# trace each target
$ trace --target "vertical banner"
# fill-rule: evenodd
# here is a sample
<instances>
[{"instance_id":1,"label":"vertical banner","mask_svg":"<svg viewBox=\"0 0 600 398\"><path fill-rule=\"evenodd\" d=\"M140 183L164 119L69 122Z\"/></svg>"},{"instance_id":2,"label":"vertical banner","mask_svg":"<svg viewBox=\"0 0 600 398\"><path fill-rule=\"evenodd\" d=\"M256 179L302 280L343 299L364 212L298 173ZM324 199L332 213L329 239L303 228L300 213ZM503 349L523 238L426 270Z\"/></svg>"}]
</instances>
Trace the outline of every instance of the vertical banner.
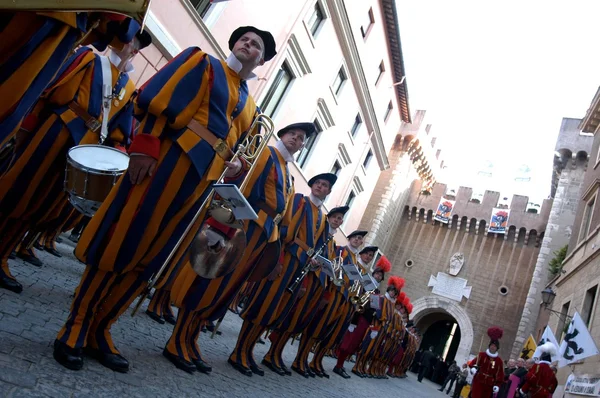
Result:
<instances>
[{"instance_id":1,"label":"vertical banner","mask_svg":"<svg viewBox=\"0 0 600 398\"><path fill-rule=\"evenodd\" d=\"M508 228L508 222L510 210L508 209L504 209L494 208L492 214L490 222L488 231L491 233L505 234Z\"/></svg>"},{"instance_id":2,"label":"vertical banner","mask_svg":"<svg viewBox=\"0 0 600 398\"><path fill-rule=\"evenodd\" d=\"M443 223L448 224L452 213L455 202L454 200L448 200L441 197L438 207L434 216L434 220L436 220Z\"/></svg>"}]
</instances>

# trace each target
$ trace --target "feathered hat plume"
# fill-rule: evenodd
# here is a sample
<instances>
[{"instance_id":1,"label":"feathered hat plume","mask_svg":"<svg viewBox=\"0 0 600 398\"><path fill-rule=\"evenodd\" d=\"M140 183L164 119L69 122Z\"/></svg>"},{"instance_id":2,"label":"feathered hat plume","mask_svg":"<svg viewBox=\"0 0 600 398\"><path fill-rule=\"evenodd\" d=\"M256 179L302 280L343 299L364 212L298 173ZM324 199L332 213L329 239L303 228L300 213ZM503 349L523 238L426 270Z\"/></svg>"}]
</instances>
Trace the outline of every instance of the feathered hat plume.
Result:
<instances>
[{"instance_id":1,"label":"feathered hat plume","mask_svg":"<svg viewBox=\"0 0 600 398\"><path fill-rule=\"evenodd\" d=\"M399 292L404 287L405 281L403 278L396 276L391 276L389 279L388 283L388 287L392 287L393 286Z\"/></svg>"},{"instance_id":2,"label":"feathered hat plume","mask_svg":"<svg viewBox=\"0 0 600 398\"><path fill-rule=\"evenodd\" d=\"M382 272L387 273L391 270L391 262L384 256L383 256L377 261L375 269L377 270L381 270Z\"/></svg>"},{"instance_id":3,"label":"feathered hat plume","mask_svg":"<svg viewBox=\"0 0 600 398\"><path fill-rule=\"evenodd\" d=\"M503 334L503 330L497 326L493 326L493 327L488 328L487 333L490 338L491 339L489 344L488 347L493 344L495 345L498 350L500 347L500 345L499 341Z\"/></svg>"}]
</instances>

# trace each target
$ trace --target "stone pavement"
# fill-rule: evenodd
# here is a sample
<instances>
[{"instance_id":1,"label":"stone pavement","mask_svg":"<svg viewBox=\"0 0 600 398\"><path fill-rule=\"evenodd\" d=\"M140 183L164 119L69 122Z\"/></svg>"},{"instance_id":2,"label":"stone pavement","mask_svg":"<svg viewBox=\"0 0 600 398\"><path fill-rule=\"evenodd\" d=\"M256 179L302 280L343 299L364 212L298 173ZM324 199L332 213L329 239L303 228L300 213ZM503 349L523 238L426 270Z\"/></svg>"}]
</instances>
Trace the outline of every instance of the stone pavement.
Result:
<instances>
[{"instance_id":1,"label":"stone pavement","mask_svg":"<svg viewBox=\"0 0 600 398\"><path fill-rule=\"evenodd\" d=\"M160 354L173 326L157 324L144 314L147 303L136 317L132 318L129 312L113 327L114 341L132 365L128 375L112 372L93 360L87 358L83 371L75 372L63 368L52 359L52 342L66 317L72 294L83 271L83 265L74 258L72 242L57 245L63 258L57 258L45 253L38 253L45 265L40 269L18 260L10 261L12 272L24 286L24 291L19 295L0 289L0 397L115 397L119 396L138 397L188 397L205 396L228 397L361 397L409 397L413 398L447 396L435 390L437 386L427 381L421 384L416 381L416 375L412 374L406 379L374 380L355 377L345 380L332 373L330 379L305 379L296 374L284 377L271 373L267 368L265 377L245 377L227 365L226 360L235 343L241 322L235 314L228 313L220 328L223 334L212 339L206 333L200 336L204 358L214 367L211 376L198 373L191 375L177 369ZM297 345L285 348L284 358L289 367L293 360ZM268 345L257 345L256 358L260 359L268 349ZM334 366L334 360L327 357L324 362L328 370Z\"/></svg>"}]
</instances>

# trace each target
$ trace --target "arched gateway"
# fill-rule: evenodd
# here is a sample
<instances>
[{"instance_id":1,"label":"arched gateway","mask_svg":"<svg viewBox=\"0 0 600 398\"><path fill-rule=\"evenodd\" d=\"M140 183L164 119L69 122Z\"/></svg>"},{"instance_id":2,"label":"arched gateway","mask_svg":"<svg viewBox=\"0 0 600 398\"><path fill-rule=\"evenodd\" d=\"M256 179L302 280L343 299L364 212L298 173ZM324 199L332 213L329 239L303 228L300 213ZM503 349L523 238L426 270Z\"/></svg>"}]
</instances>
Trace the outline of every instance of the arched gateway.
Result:
<instances>
[{"instance_id":1,"label":"arched gateway","mask_svg":"<svg viewBox=\"0 0 600 398\"><path fill-rule=\"evenodd\" d=\"M437 313L446 313L455 319L460 329L460 341L455 358L458 364L462 364L468 360L473 342L473 326L466 312L457 302L438 296L426 296L418 299L413 302L413 311L411 316L415 324L419 328L419 321L423 320L426 316Z\"/></svg>"}]
</instances>

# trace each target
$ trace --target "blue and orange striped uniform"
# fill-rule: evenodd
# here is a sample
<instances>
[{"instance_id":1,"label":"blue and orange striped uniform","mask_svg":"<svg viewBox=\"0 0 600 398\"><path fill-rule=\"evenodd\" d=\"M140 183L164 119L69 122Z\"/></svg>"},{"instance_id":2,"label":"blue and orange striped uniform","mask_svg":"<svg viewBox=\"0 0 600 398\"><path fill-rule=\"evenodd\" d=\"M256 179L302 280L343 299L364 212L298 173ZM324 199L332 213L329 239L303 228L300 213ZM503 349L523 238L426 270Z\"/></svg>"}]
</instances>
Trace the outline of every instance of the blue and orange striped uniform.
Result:
<instances>
[{"instance_id":1,"label":"blue and orange striped uniform","mask_svg":"<svg viewBox=\"0 0 600 398\"><path fill-rule=\"evenodd\" d=\"M248 92L247 83L224 62L205 53L195 46L185 50L156 73L141 89L135 101L138 116L141 121L138 131L129 149L133 153L142 153L155 157L158 161L153 175L144 179L139 185L131 184L129 172L122 176L84 231L74 254L87 266L76 293L67 322L59 333L58 340L73 348L79 348L88 345L106 352L118 353L110 336L110 327L141 292L150 276L157 272L172 251L208 195L212 185L225 169L224 161L210 145L187 127L192 119L206 127L210 132L224 141L229 148L235 148L246 136L257 112L257 107ZM183 255L204 220L202 215L193 226L176 255L174 263Z\"/></svg>"},{"instance_id":2,"label":"blue and orange striped uniform","mask_svg":"<svg viewBox=\"0 0 600 398\"><path fill-rule=\"evenodd\" d=\"M324 370L322 364L323 358L330 349L341 339L342 331L346 331L352 313L353 307L349 300L349 289L352 283L344 272L344 285L338 287L332 284L332 298L323 312L323 316L317 316L309 326L305 334L309 337L314 340L315 349L315 353L310 365L312 369L322 373ZM349 249L348 246L334 249L335 256L341 256L342 260L342 264L356 264L356 254ZM304 350L303 358L297 358L306 361L311 348L308 342L308 348Z\"/></svg>"},{"instance_id":3,"label":"blue and orange striped uniform","mask_svg":"<svg viewBox=\"0 0 600 398\"><path fill-rule=\"evenodd\" d=\"M7 263L9 254L17 245L29 229L44 222L53 215L58 216L68 200L63 190L63 186L67 151L74 146L81 144L96 144L100 141L99 133L88 129L84 120L69 108L70 103L76 103L90 115L98 120L102 120L102 71L100 57L89 48L84 47L71 57L58 77L46 91L26 120L30 133L25 134L24 143L15 153L10 166L0 177L0 259L2 263L2 272L11 278ZM131 129L133 117L133 106L126 104L136 88L126 73L120 73L115 66L111 65L113 87L123 94L123 102L110 107L107 144L121 144L127 142Z\"/></svg>"},{"instance_id":4,"label":"blue and orange striped uniform","mask_svg":"<svg viewBox=\"0 0 600 398\"><path fill-rule=\"evenodd\" d=\"M281 275L276 280L264 280L254 285L248 303L240 315L244 320L237 342L236 346L229 359L247 368L254 362L252 351L262 332L269 328L277 327L278 323L283 321L296 301L299 289L292 293L288 292L287 288L292 282L309 259L307 251L311 248L317 249L326 243L328 231L326 218L318 206L312 203L309 197L299 194L295 194L292 205L288 209L291 213L291 220L289 225L282 228L281 235L282 244L285 249L282 263L283 267Z\"/></svg>"},{"instance_id":5,"label":"blue and orange striped uniform","mask_svg":"<svg viewBox=\"0 0 600 398\"><path fill-rule=\"evenodd\" d=\"M65 12L16 12L1 14L0 21L2 28L0 32L0 147L16 133L24 117L33 107L43 93L59 73L74 49L78 40L88 31L92 20L98 20L99 26L80 44L91 45L103 52L108 44L117 44L117 40L126 40L123 36L127 34L129 21L124 16L109 13Z\"/></svg>"},{"instance_id":6,"label":"blue and orange striped uniform","mask_svg":"<svg viewBox=\"0 0 600 398\"><path fill-rule=\"evenodd\" d=\"M193 327L199 328L205 321L217 319L225 313L229 305L253 271L256 262L268 243L278 244L280 233L280 227L286 227L291 221L291 213L286 211L294 197L294 189L287 163L281 153L275 147L267 147L256 161L257 165L249 178L246 190L243 193L259 217L256 221L245 221L246 246L242 258L234 270L227 275L214 279L205 279L195 274L188 260L175 279L172 291L172 299L180 309L176 326L166 346L169 352L187 361L202 359L196 355L201 353L196 341L191 342L195 347L187 345L189 335L197 334ZM273 269L279 258L262 260L271 260ZM280 224L274 220L279 215L283 218Z\"/></svg>"}]
</instances>

